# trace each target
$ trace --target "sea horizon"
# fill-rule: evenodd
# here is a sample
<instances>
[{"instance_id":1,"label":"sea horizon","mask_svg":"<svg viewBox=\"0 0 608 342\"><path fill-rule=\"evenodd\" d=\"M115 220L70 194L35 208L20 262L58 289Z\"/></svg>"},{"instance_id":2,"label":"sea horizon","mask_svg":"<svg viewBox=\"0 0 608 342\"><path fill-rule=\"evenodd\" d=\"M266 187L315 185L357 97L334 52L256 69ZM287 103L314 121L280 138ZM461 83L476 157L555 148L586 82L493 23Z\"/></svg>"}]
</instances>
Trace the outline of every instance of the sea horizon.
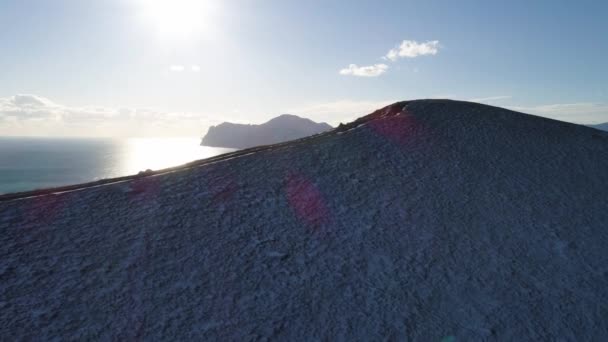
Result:
<instances>
[{"instance_id":1,"label":"sea horizon","mask_svg":"<svg viewBox=\"0 0 608 342\"><path fill-rule=\"evenodd\" d=\"M110 178L132 175L145 170L158 170L171 167L233 151L235 149L200 146L200 137L128 137L123 138L111 137L61 137L3 136L0 140L0 194L37 190L53 187L70 185Z\"/></svg>"}]
</instances>

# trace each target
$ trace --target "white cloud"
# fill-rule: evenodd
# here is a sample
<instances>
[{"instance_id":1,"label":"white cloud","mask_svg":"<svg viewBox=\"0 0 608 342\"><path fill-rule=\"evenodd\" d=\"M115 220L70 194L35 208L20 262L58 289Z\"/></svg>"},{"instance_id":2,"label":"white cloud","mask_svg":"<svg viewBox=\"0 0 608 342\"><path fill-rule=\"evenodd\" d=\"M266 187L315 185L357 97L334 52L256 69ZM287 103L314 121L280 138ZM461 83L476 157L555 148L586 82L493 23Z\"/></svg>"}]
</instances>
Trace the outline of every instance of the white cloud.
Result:
<instances>
[{"instance_id":1,"label":"white cloud","mask_svg":"<svg viewBox=\"0 0 608 342\"><path fill-rule=\"evenodd\" d=\"M382 59L385 60L395 61L400 58L413 58L425 55L436 55L440 47L438 40L429 41L422 43L411 40L404 40L395 48L390 50ZM348 75L364 77L376 77L386 72L389 68L389 66L385 64L376 64L368 66L362 66L360 67L355 64L351 64L346 68L342 69L338 72L342 75ZM420 70L416 67L412 71L416 73Z\"/></svg>"},{"instance_id":2,"label":"white cloud","mask_svg":"<svg viewBox=\"0 0 608 342\"><path fill-rule=\"evenodd\" d=\"M364 77L375 77L379 76L387 71L388 67L386 64L377 64L369 66L362 66L360 67L355 64L351 64L346 68L342 69L339 73L342 75L348 75Z\"/></svg>"},{"instance_id":3,"label":"white cloud","mask_svg":"<svg viewBox=\"0 0 608 342\"><path fill-rule=\"evenodd\" d=\"M179 112L167 112L137 108L114 108L97 106L75 107L60 105L46 98L35 95L16 95L6 98L0 98L0 135L55 136L169 136L181 135L188 136L203 134L205 126L217 123L215 119L199 113Z\"/></svg>"},{"instance_id":4,"label":"white cloud","mask_svg":"<svg viewBox=\"0 0 608 342\"><path fill-rule=\"evenodd\" d=\"M419 56L428 55L437 55L439 48L439 41L435 40L422 43L418 43L417 41L409 40L404 40L400 45L395 48L390 50L385 56L384 59L395 61L400 58L414 58Z\"/></svg>"},{"instance_id":5,"label":"white cloud","mask_svg":"<svg viewBox=\"0 0 608 342\"><path fill-rule=\"evenodd\" d=\"M4 100L4 103L11 103L16 106L21 106L26 107L31 106L35 107L36 106L56 106L51 101L45 98L34 95L24 94L19 94Z\"/></svg>"},{"instance_id":6,"label":"white cloud","mask_svg":"<svg viewBox=\"0 0 608 342\"><path fill-rule=\"evenodd\" d=\"M6 98L0 98L0 118L18 121L19 120L39 120L48 119L59 120L63 113L60 106L45 98L39 96L26 94L21 94Z\"/></svg>"},{"instance_id":7,"label":"white cloud","mask_svg":"<svg viewBox=\"0 0 608 342\"><path fill-rule=\"evenodd\" d=\"M185 70L185 67L182 65L171 65L169 69L170 71L177 72L181 72Z\"/></svg>"},{"instance_id":8,"label":"white cloud","mask_svg":"<svg viewBox=\"0 0 608 342\"><path fill-rule=\"evenodd\" d=\"M191 71L194 72L198 73L199 72L201 71L201 67L198 65L192 65L191 67Z\"/></svg>"}]
</instances>

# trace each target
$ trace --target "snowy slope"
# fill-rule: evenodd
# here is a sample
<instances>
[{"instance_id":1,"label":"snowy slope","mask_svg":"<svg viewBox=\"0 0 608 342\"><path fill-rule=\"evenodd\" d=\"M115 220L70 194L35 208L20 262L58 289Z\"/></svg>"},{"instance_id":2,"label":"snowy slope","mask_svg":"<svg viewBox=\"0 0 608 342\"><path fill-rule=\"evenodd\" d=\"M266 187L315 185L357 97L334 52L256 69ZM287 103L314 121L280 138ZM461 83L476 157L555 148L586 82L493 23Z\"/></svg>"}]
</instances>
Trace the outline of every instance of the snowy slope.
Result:
<instances>
[{"instance_id":1,"label":"snowy slope","mask_svg":"<svg viewBox=\"0 0 608 342\"><path fill-rule=\"evenodd\" d=\"M0 336L7 339L227 340L408 340L435 341L454 336L457 340L606 340L608 330L608 134L591 128L550 120L479 104L438 100L398 103L325 134L268 148L252 150L162 174L58 194L0 201Z\"/></svg>"}]
</instances>

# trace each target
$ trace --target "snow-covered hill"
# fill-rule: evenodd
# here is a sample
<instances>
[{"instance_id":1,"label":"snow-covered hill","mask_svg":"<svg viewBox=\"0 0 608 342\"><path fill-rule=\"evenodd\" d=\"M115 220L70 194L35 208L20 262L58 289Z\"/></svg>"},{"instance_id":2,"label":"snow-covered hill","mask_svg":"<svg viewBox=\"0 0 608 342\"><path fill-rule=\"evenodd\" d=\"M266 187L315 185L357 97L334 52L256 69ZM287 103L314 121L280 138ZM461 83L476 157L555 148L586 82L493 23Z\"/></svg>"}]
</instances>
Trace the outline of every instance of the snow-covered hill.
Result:
<instances>
[{"instance_id":1,"label":"snow-covered hill","mask_svg":"<svg viewBox=\"0 0 608 342\"><path fill-rule=\"evenodd\" d=\"M485 105L441 100L399 102L331 132L283 144L244 151L159 174L57 194L18 199L6 197L0 204L0 333L4 339L127 340L443 340L606 340L608 330L608 133L582 126L527 115Z\"/></svg>"},{"instance_id":2,"label":"snow-covered hill","mask_svg":"<svg viewBox=\"0 0 608 342\"><path fill-rule=\"evenodd\" d=\"M333 128L326 123L317 123L311 120L288 114L283 114L268 121L268 122L258 125L237 124L225 122L217 126L211 126L202 140L201 145L217 147L244 148L278 143L313 135L318 133L325 132Z\"/></svg>"}]
</instances>

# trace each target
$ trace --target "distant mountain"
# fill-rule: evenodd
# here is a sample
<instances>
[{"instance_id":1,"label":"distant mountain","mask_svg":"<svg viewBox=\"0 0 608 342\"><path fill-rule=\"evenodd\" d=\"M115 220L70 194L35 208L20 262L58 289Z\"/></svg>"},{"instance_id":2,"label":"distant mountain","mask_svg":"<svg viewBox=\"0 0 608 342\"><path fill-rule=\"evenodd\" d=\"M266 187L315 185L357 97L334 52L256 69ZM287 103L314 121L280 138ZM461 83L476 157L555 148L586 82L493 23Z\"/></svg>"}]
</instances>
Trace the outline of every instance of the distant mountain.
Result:
<instances>
[{"instance_id":1,"label":"distant mountain","mask_svg":"<svg viewBox=\"0 0 608 342\"><path fill-rule=\"evenodd\" d=\"M226 122L219 125L210 127L207 133L202 140L201 145L216 147L245 148L262 145L272 144L296 139L312 135L330 130L333 127L325 123L317 123L311 120L288 114L284 114L272 119L265 123L258 125L237 124Z\"/></svg>"},{"instance_id":2,"label":"distant mountain","mask_svg":"<svg viewBox=\"0 0 608 342\"><path fill-rule=\"evenodd\" d=\"M600 130L607 131L608 131L608 122L604 123L595 125L591 125L589 126Z\"/></svg>"}]
</instances>

